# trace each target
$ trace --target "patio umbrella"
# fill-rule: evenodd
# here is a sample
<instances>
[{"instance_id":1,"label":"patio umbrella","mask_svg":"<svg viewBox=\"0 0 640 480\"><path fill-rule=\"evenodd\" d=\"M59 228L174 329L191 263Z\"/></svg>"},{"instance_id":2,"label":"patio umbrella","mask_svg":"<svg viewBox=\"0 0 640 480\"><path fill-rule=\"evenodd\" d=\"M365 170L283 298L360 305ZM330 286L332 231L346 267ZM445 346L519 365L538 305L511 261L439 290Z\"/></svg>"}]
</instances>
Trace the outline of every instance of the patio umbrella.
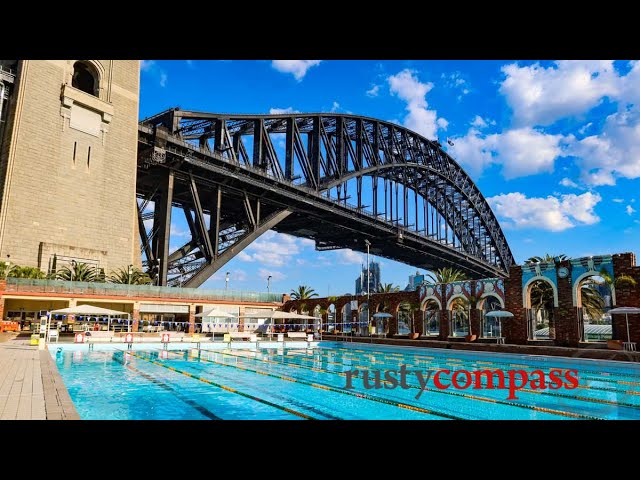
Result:
<instances>
[{"instance_id":1,"label":"patio umbrella","mask_svg":"<svg viewBox=\"0 0 640 480\"><path fill-rule=\"evenodd\" d=\"M514 314L508 311L502 310L498 310L496 311L492 311L485 313L485 317L489 316L497 318L509 318L514 317ZM501 337L501 321L500 319L499 328L499 337Z\"/></svg>"},{"instance_id":2,"label":"patio umbrella","mask_svg":"<svg viewBox=\"0 0 640 480\"><path fill-rule=\"evenodd\" d=\"M385 312L380 312L373 315L371 316L374 318L390 318L394 316L390 314Z\"/></svg>"},{"instance_id":3,"label":"patio umbrella","mask_svg":"<svg viewBox=\"0 0 640 480\"><path fill-rule=\"evenodd\" d=\"M636 307L617 307L608 311L611 314L625 314L626 326L627 331L628 343L630 343L630 338L628 318L628 314L640 314L640 308Z\"/></svg>"}]
</instances>

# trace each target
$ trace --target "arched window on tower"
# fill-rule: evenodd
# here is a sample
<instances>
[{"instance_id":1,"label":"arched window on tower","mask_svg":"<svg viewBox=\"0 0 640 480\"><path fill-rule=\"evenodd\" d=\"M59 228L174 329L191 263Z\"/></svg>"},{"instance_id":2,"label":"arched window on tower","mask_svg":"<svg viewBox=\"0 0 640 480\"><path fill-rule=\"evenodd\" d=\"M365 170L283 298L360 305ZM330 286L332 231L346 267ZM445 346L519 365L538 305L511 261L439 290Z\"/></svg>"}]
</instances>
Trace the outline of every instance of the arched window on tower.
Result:
<instances>
[{"instance_id":1,"label":"arched window on tower","mask_svg":"<svg viewBox=\"0 0 640 480\"><path fill-rule=\"evenodd\" d=\"M74 71L72 79L72 86L91 95L97 96L98 88L98 76L93 67L85 62L79 61L74 64Z\"/></svg>"}]
</instances>

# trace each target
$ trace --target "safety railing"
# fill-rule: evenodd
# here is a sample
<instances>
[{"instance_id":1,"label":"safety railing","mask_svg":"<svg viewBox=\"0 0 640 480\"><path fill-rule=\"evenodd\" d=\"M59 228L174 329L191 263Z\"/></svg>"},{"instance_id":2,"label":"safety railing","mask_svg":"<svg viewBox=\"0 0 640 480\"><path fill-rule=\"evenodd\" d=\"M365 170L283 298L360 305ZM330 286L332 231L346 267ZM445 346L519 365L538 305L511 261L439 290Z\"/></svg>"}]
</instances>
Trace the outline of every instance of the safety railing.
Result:
<instances>
[{"instance_id":1,"label":"safety railing","mask_svg":"<svg viewBox=\"0 0 640 480\"><path fill-rule=\"evenodd\" d=\"M133 285L95 282L83 282L37 279L26 279L9 277L7 279L6 292L23 292L56 293L98 295L126 297L138 297L195 300L226 300L282 304L282 294L236 290L164 287L149 285Z\"/></svg>"}]
</instances>

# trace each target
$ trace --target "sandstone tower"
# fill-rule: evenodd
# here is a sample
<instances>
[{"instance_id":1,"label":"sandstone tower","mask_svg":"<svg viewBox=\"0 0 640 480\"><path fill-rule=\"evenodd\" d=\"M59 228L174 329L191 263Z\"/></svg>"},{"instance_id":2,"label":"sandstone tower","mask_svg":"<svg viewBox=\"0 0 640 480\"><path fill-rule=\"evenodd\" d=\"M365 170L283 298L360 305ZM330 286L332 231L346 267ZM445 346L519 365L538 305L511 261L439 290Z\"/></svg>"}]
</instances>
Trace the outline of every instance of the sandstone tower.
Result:
<instances>
[{"instance_id":1,"label":"sandstone tower","mask_svg":"<svg viewBox=\"0 0 640 480\"><path fill-rule=\"evenodd\" d=\"M109 272L116 268L140 264L136 217L136 163L140 65L139 60L19 60L0 63L0 133L0 261L9 261L13 264L39 267L46 273L52 270L54 255L57 269L72 261L84 262Z\"/></svg>"}]
</instances>

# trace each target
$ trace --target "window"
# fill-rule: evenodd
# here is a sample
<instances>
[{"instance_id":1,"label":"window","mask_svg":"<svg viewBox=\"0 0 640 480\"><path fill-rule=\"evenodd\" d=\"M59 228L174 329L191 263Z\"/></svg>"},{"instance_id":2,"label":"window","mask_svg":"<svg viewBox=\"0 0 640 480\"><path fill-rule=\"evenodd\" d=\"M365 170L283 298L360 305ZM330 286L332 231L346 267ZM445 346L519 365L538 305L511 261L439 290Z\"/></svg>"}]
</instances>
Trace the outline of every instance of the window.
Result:
<instances>
[{"instance_id":1,"label":"window","mask_svg":"<svg viewBox=\"0 0 640 480\"><path fill-rule=\"evenodd\" d=\"M98 90L98 76L94 68L90 64L80 61L79 61L74 64L74 71L72 79L72 86L91 95L97 96Z\"/></svg>"}]
</instances>

